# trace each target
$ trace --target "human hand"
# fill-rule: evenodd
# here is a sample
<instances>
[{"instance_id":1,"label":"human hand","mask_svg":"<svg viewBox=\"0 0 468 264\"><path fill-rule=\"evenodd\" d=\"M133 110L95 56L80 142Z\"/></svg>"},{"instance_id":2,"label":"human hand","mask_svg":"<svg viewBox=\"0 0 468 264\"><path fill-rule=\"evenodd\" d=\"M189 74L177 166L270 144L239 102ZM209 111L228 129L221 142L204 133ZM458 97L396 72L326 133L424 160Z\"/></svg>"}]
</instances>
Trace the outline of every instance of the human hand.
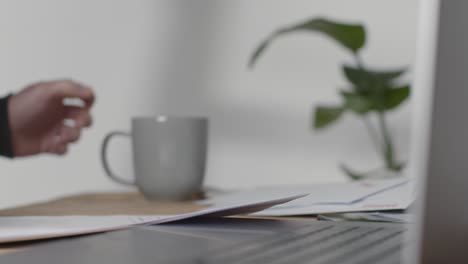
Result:
<instances>
[{"instance_id":1,"label":"human hand","mask_svg":"<svg viewBox=\"0 0 468 264\"><path fill-rule=\"evenodd\" d=\"M27 156L42 153L50 153L62 155L67 152L67 145L78 140L80 136L82 128L91 126L92 120L90 110L94 101L94 95L92 90L88 87L73 81L63 80L32 84L10 98L8 104L9 119L12 139L13 154L17 157ZM77 99L84 104L81 106L64 104L64 100L70 98Z\"/></svg>"}]
</instances>

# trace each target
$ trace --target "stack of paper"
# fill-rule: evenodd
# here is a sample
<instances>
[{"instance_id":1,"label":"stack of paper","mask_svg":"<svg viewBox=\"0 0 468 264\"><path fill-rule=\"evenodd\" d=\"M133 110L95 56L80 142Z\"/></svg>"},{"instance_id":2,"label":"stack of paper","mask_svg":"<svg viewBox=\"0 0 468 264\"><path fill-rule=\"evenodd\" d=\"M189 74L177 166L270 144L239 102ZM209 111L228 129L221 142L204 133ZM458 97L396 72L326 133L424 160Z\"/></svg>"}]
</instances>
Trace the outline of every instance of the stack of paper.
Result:
<instances>
[{"instance_id":1,"label":"stack of paper","mask_svg":"<svg viewBox=\"0 0 468 264\"><path fill-rule=\"evenodd\" d=\"M222 206L259 199L273 199L276 197L286 196L298 193L305 193L310 194L305 197L255 213L255 215L270 216L316 215L317 214L372 211L401 210L407 209L414 199L414 194L412 185L412 181L406 178L395 178L397 179L379 180L369 180L346 183L311 185L265 187L242 191L216 196L208 200L201 201L201 203Z\"/></svg>"},{"instance_id":2,"label":"stack of paper","mask_svg":"<svg viewBox=\"0 0 468 264\"><path fill-rule=\"evenodd\" d=\"M197 217L217 217L253 213L268 208L272 206L290 201L305 196L303 195L297 195L293 196L287 196L277 199L255 199L248 202L225 206L218 206L194 212L177 215L151 216L80 216L46 217L0 217L0 243L26 241L49 238L53 238L94 233L124 229L136 225L152 225L166 223Z\"/></svg>"}]
</instances>

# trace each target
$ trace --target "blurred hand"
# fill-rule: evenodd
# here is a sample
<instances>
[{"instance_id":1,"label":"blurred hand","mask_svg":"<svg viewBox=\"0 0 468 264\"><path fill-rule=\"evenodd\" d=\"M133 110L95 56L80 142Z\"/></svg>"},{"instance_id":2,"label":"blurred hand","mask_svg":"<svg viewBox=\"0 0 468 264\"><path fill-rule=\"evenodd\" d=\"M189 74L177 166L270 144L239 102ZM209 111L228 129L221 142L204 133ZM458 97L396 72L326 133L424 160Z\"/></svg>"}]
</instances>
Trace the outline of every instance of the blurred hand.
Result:
<instances>
[{"instance_id":1,"label":"blurred hand","mask_svg":"<svg viewBox=\"0 0 468 264\"><path fill-rule=\"evenodd\" d=\"M79 139L82 128L91 126L92 118L90 114L90 109L94 101L94 96L93 92L90 88L76 82L65 80L44 82L31 85L9 99L8 107L13 149L14 156L18 157L44 153L64 154L67 150L67 146L71 143ZM74 104L64 104L64 99L70 99L70 98L81 103L81 106Z\"/></svg>"}]
</instances>

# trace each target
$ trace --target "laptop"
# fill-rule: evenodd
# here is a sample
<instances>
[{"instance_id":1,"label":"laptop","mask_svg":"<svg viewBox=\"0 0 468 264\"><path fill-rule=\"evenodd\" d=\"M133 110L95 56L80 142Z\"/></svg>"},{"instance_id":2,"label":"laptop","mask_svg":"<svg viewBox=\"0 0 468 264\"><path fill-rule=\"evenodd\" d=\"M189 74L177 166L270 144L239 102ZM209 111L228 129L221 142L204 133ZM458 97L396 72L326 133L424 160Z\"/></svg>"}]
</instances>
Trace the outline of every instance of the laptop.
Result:
<instances>
[{"instance_id":1,"label":"laptop","mask_svg":"<svg viewBox=\"0 0 468 264\"><path fill-rule=\"evenodd\" d=\"M418 207L419 222L415 224L403 224L352 222L334 222L303 220L265 220L223 218L185 221L164 225L135 227L131 229L88 236L50 241L23 251L0 257L0 263L45 263L49 264L58 263L76 264L91 263L107 264L186 263L319 263L323 264L350 263L468 263L468 85L468 15L468 0L421 0L421 35L419 41L414 97L415 110L410 174L420 177Z\"/></svg>"}]
</instances>

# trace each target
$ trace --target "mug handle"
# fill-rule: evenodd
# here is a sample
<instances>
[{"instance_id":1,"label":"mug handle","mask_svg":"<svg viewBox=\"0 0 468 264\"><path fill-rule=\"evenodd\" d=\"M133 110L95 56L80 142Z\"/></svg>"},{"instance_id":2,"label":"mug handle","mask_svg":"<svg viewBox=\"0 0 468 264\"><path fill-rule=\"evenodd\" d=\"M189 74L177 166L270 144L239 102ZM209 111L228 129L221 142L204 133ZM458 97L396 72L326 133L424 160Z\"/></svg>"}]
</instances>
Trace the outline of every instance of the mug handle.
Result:
<instances>
[{"instance_id":1,"label":"mug handle","mask_svg":"<svg viewBox=\"0 0 468 264\"><path fill-rule=\"evenodd\" d=\"M131 137L131 133L121 132L112 132L108 134L107 134L103 141L101 148L101 158L104 170L108 176L109 177L113 180L121 184L126 185L135 186L135 181L124 179L114 174L110 168L107 157L107 148L109 143L111 139L112 138L116 136L125 137Z\"/></svg>"}]
</instances>

